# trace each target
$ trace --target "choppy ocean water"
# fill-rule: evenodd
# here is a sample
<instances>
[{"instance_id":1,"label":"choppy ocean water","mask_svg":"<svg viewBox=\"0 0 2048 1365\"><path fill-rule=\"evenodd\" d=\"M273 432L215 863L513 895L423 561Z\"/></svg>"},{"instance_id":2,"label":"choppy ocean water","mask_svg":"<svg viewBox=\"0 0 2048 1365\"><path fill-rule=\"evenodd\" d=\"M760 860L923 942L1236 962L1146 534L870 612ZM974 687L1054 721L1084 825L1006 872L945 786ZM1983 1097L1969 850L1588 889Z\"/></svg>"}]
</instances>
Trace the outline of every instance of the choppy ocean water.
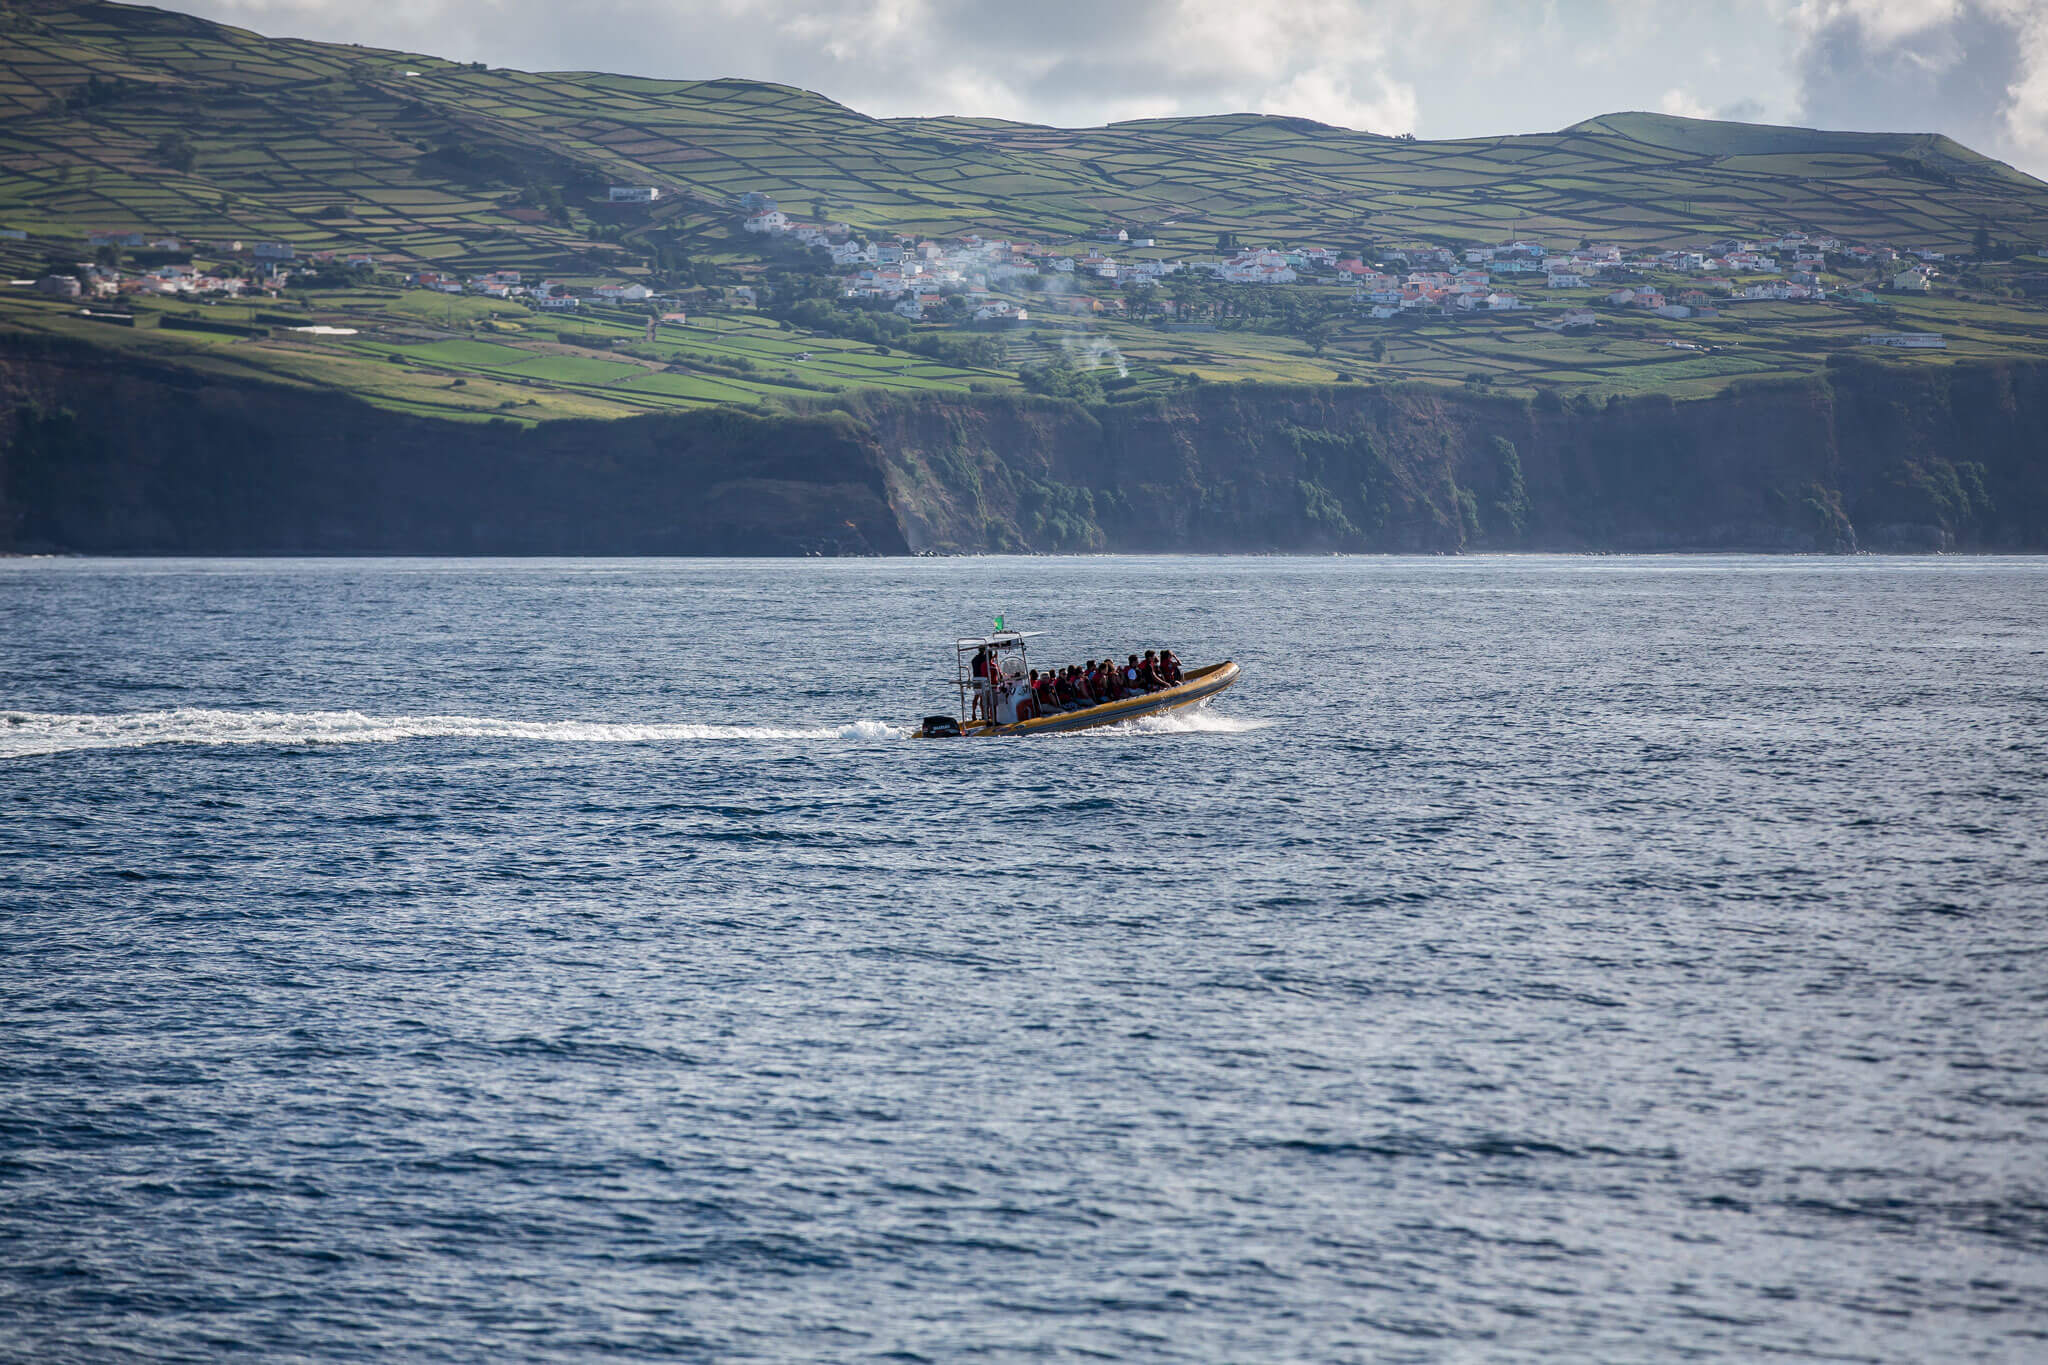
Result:
<instances>
[{"instance_id":1,"label":"choppy ocean water","mask_svg":"<svg viewBox=\"0 0 2048 1365\"><path fill-rule=\"evenodd\" d=\"M12 1360L2042 1360L2048 1340L2048 563L2015 560L1517 559L1116 559L845 562L0 562L0 1357ZM1192 723L1022 742L910 742L900 727L941 704L946 641L996 613L1044 631L1043 663L1171 644L1189 664L1236 657L1245 681Z\"/></svg>"}]
</instances>

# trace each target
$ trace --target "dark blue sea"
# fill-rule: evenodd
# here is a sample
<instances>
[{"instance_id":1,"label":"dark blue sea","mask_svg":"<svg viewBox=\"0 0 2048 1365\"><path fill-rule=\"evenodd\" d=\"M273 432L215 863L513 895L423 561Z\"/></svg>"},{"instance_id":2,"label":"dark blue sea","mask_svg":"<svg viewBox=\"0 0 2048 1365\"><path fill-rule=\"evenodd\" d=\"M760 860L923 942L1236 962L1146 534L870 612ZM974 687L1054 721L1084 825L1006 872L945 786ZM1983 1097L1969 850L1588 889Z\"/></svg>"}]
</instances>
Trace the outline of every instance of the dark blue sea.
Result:
<instances>
[{"instance_id":1,"label":"dark blue sea","mask_svg":"<svg viewBox=\"0 0 2048 1365\"><path fill-rule=\"evenodd\" d=\"M2048 1359L2048 562L1998 559L1104 558L871 561L0 561L0 1357L8 1361L2036 1361ZM1003 614L1040 636L1034 664L1170 646L1190 665L1236 658L1243 681L1193 720L1037 740L915 742L905 724L949 705L950 642Z\"/></svg>"}]
</instances>

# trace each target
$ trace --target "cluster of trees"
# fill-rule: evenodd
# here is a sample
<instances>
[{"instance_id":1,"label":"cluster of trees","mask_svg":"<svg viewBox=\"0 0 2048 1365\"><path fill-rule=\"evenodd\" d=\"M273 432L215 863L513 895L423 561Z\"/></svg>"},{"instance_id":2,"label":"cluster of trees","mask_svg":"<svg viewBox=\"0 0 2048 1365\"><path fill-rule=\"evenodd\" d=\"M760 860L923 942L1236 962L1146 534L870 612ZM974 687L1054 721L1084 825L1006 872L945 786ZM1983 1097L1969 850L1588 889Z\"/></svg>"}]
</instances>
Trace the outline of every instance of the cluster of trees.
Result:
<instances>
[{"instance_id":1,"label":"cluster of trees","mask_svg":"<svg viewBox=\"0 0 2048 1365\"><path fill-rule=\"evenodd\" d=\"M883 300L841 300L838 281L830 276L771 271L768 276L771 293L765 310L773 316L815 332L901 349L946 363L972 367L1003 368L1008 362L1007 346L1000 337L986 334L949 335L917 331L907 320L893 313Z\"/></svg>"},{"instance_id":2,"label":"cluster of trees","mask_svg":"<svg viewBox=\"0 0 2048 1365\"><path fill-rule=\"evenodd\" d=\"M164 133L157 141L153 149L154 159L159 163L182 172L190 172L196 164L196 152L189 138L182 131Z\"/></svg>"},{"instance_id":3,"label":"cluster of trees","mask_svg":"<svg viewBox=\"0 0 2048 1365\"><path fill-rule=\"evenodd\" d=\"M1174 303L1174 316L1182 322L1203 321L1222 328L1299 337L1314 345L1318 335L1326 336L1348 311L1349 297L1338 298L1304 290L1222 282L1185 276L1173 276L1162 291ZM1130 317L1141 322L1163 313L1159 305L1161 288L1143 283L1127 286L1123 292Z\"/></svg>"},{"instance_id":4,"label":"cluster of trees","mask_svg":"<svg viewBox=\"0 0 2048 1365\"><path fill-rule=\"evenodd\" d=\"M714 285L725 282L729 273L711 263L695 260L689 252L689 235L673 225L644 230L625 244L640 251L645 262L663 286L673 288Z\"/></svg>"},{"instance_id":5,"label":"cluster of trees","mask_svg":"<svg viewBox=\"0 0 2048 1365\"><path fill-rule=\"evenodd\" d=\"M1103 383L1095 371L1077 369L1066 354L1060 353L1044 365L1024 369L1020 375L1025 387L1033 393L1085 403L1098 404L1106 400Z\"/></svg>"},{"instance_id":6,"label":"cluster of trees","mask_svg":"<svg viewBox=\"0 0 2048 1365\"><path fill-rule=\"evenodd\" d=\"M62 102L67 109L77 111L113 102L142 87L120 78L103 78L96 74L88 77L86 82L67 93Z\"/></svg>"}]
</instances>

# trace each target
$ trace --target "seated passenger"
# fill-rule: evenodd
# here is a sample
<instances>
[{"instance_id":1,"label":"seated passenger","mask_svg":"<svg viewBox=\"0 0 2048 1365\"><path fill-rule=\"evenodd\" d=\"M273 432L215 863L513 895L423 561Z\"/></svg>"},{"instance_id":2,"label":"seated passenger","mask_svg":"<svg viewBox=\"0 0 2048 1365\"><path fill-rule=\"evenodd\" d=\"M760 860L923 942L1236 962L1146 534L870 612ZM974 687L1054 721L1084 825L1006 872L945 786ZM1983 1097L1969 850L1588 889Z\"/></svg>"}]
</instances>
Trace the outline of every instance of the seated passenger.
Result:
<instances>
[{"instance_id":1,"label":"seated passenger","mask_svg":"<svg viewBox=\"0 0 2048 1365\"><path fill-rule=\"evenodd\" d=\"M1185 680L1180 663L1175 654L1170 650L1160 651L1159 670L1162 680L1169 686L1176 686Z\"/></svg>"},{"instance_id":2,"label":"seated passenger","mask_svg":"<svg viewBox=\"0 0 2048 1365\"><path fill-rule=\"evenodd\" d=\"M1127 695L1135 695L1143 690L1137 654L1131 654L1121 673L1124 689Z\"/></svg>"},{"instance_id":3,"label":"seated passenger","mask_svg":"<svg viewBox=\"0 0 2048 1365\"><path fill-rule=\"evenodd\" d=\"M1061 672L1055 683L1056 698L1063 710L1076 710L1081 702L1074 685L1071 666Z\"/></svg>"},{"instance_id":4,"label":"seated passenger","mask_svg":"<svg viewBox=\"0 0 2048 1365\"><path fill-rule=\"evenodd\" d=\"M1159 691L1164 685L1158 674L1155 651L1147 650L1138 668L1140 684L1146 692Z\"/></svg>"}]
</instances>

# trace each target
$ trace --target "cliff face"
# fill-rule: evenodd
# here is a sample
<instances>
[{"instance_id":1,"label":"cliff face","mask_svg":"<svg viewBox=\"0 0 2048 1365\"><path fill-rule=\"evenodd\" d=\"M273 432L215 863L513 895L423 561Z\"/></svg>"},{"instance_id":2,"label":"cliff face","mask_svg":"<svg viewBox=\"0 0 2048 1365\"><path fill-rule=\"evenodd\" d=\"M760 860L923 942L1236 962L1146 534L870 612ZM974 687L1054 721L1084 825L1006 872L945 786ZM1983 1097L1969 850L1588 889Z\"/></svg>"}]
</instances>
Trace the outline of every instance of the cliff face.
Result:
<instances>
[{"instance_id":1,"label":"cliff face","mask_svg":"<svg viewBox=\"0 0 2048 1365\"><path fill-rule=\"evenodd\" d=\"M85 350L0 355L0 549L130 553L727 554L901 554L909 549L888 506L874 449L844 416L774 419L717 411L617 422L561 422L525 429L511 422L460 423L408 417L320 391L208 381Z\"/></svg>"},{"instance_id":2,"label":"cliff face","mask_svg":"<svg viewBox=\"0 0 2048 1365\"><path fill-rule=\"evenodd\" d=\"M860 412L878 444L906 538L913 548L1187 550L1661 550L2048 549L2048 366L1989 367L1931 372L1853 365L1815 381L1762 386L1713 400L1519 401L1427 389L1206 387L1157 403L1091 410L1021 400L885 406Z\"/></svg>"},{"instance_id":3,"label":"cliff face","mask_svg":"<svg viewBox=\"0 0 2048 1365\"><path fill-rule=\"evenodd\" d=\"M1271 551L2048 549L2048 365L1912 370L1863 364L1707 401L1522 402L1454 390L1204 386L1161 400L1096 408L1023 398L855 402L846 411L773 418L730 412L523 427L414 419L316 391L211 381L86 350L0 351L0 549L191 553L826 554L1012 550Z\"/></svg>"}]
</instances>

